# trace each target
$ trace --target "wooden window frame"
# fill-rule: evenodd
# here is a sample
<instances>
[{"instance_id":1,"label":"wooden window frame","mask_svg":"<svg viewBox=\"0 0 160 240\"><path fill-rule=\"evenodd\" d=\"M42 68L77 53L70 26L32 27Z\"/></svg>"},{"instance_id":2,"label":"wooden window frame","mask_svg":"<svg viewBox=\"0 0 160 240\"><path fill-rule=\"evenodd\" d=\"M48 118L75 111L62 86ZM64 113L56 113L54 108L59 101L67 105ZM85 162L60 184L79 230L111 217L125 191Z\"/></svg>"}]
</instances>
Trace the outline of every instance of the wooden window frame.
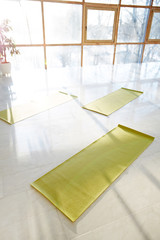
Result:
<instances>
[{"instance_id":1,"label":"wooden window frame","mask_svg":"<svg viewBox=\"0 0 160 240\"><path fill-rule=\"evenodd\" d=\"M154 13L158 13L156 12L160 13L160 9L154 8L152 9L151 9L148 21L148 28L146 34L146 43L151 44L155 44L160 43L160 39L151 39L149 38L151 30L153 20L154 14Z\"/></svg>"},{"instance_id":2,"label":"wooden window frame","mask_svg":"<svg viewBox=\"0 0 160 240\"><path fill-rule=\"evenodd\" d=\"M51 46L81 46L81 67L83 67L83 47L86 45L114 45L113 64L115 63L116 47L117 45L121 45L142 44L143 48L141 62L143 62L143 58L145 47L148 44L160 44L160 39L149 39L152 23L154 12L160 12L160 6L153 6L153 1L155 0L151 0L151 5L149 6L135 5L128 5L122 4L120 0L118 4L115 4L89 3L84 0L80 2L72 0L27 0L30 1L36 1L41 3L42 20L43 34L43 43L41 44L17 44L17 47L29 47L40 46L44 47L44 61L45 69L47 69L47 64L46 47ZM82 5L82 36L81 43L75 44L76 43L60 44L47 44L46 42L45 35L45 31L44 10L44 5L43 5L45 2L62 3ZM121 7L140 8L145 8L150 9L150 12L148 20L146 32L144 41L139 43L135 42L129 42L119 43L118 44L117 39L119 24L119 19L120 11ZM90 7L94 7L94 9L99 8L104 10L105 9L109 10L112 9L116 10L116 14L114 21L114 35L112 41L108 40L104 41L91 40L85 41L85 30L86 14L85 12L87 7L90 8Z\"/></svg>"},{"instance_id":3,"label":"wooden window frame","mask_svg":"<svg viewBox=\"0 0 160 240\"><path fill-rule=\"evenodd\" d=\"M100 5L90 4L86 4L84 8L84 24L83 33L84 39L83 39L84 44L114 44L115 42L115 35L117 23L118 7L116 6L112 7L106 6L102 6L102 4ZM112 12L111 11L115 12L114 17L113 30L112 35L112 39L110 40L111 39L101 40L88 40L87 37L87 24L88 14L88 10L95 10L99 11L98 10L108 11Z\"/></svg>"}]
</instances>

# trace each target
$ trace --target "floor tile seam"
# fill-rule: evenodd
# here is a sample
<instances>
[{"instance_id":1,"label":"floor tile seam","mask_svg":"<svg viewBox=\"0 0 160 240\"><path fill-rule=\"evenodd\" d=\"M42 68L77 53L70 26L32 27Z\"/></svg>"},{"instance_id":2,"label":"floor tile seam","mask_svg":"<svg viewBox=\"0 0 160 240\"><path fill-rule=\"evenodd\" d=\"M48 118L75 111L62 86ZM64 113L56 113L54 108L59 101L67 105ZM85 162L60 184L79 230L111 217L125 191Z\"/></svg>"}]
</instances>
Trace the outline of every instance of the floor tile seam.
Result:
<instances>
[{"instance_id":1,"label":"floor tile seam","mask_svg":"<svg viewBox=\"0 0 160 240\"><path fill-rule=\"evenodd\" d=\"M21 221L27 219L25 218L29 219L34 217L35 216L34 212L33 214L27 214L24 216L19 218L16 222L20 223ZM8 224L4 226L3 225L3 229L5 227L6 228L11 225L12 227L13 223L14 222ZM38 216L40 216L44 215L44 212L43 212L39 214L36 214L36 218ZM50 209L47 209L45 212L45 214L50 212ZM58 215L57 212L56 212L56 215ZM57 211L57 209L55 209L56 211ZM3 222L3 219L2 220Z\"/></svg>"},{"instance_id":2,"label":"floor tile seam","mask_svg":"<svg viewBox=\"0 0 160 240\"><path fill-rule=\"evenodd\" d=\"M160 106L156 104L160 104L159 103L155 103L151 100L148 100L148 104L149 103L154 106L158 108L159 110L160 108Z\"/></svg>"},{"instance_id":3,"label":"floor tile seam","mask_svg":"<svg viewBox=\"0 0 160 240\"><path fill-rule=\"evenodd\" d=\"M6 195L4 190L3 190L4 194L4 197L0 199L1 200L7 198L13 197L22 193L23 194L28 192L29 191L31 190L27 189L29 188L25 186L25 188L21 189L16 192L9 194ZM31 188L31 187L29 184L30 188ZM4 189L4 187L2 188ZM23 191L23 189L24 189L24 190Z\"/></svg>"},{"instance_id":4,"label":"floor tile seam","mask_svg":"<svg viewBox=\"0 0 160 240\"><path fill-rule=\"evenodd\" d=\"M11 173L7 175L2 176L5 177L9 177L7 176L13 177L14 175L14 178L16 174L17 175L25 173L25 172L28 173L27 170L40 170L40 167L39 166L35 168L35 167L36 166L32 167L26 170L26 169L23 170L16 173L11 174L13 173ZM35 179L36 180L38 177ZM43 174L43 173L42 172L42 174ZM34 181L34 180L33 179L33 181Z\"/></svg>"},{"instance_id":5,"label":"floor tile seam","mask_svg":"<svg viewBox=\"0 0 160 240\"><path fill-rule=\"evenodd\" d=\"M27 215L18 219L17 221L16 219L16 224L21 224L23 220L29 219L28 220L28 221L35 216L34 214L30 215ZM6 229L9 229L7 228L11 226L12 227L13 226L13 222L11 223L9 223L1 227L0 228L0 233L2 228L2 230ZM39 217L44 215L44 213L41 213L37 215L36 214L36 218L38 216ZM49 210L46 211L49 212ZM65 239L68 240L68 238ZM66 232L65 235L66 237ZM60 223L61 225L61 222Z\"/></svg>"},{"instance_id":6,"label":"floor tile seam","mask_svg":"<svg viewBox=\"0 0 160 240\"><path fill-rule=\"evenodd\" d=\"M159 154L160 154L160 150L155 152L154 151L154 155L153 153L148 154L144 156L142 156L138 158L132 163L134 165L132 166L136 166L143 165L145 162L143 161L147 161L148 163L149 160L148 159L152 157L152 159L155 154Z\"/></svg>"},{"instance_id":7,"label":"floor tile seam","mask_svg":"<svg viewBox=\"0 0 160 240\"><path fill-rule=\"evenodd\" d=\"M56 209L56 212L59 220L64 233L66 238L66 240L70 240L68 237L68 235L66 231L62 220L60 216L58 211L60 210Z\"/></svg>"},{"instance_id":8,"label":"floor tile seam","mask_svg":"<svg viewBox=\"0 0 160 240\"><path fill-rule=\"evenodd\" d=\"M145 153L145 152L141 154L132 164L137 165L135 164L139 164L138 161L142 161L144 158L144 160L149 157L153 156L153 153ZM160 153L160 149L159 151L154 152L154 154L156 154ZM144 155L143 156L143 154L144 154ZM136 162L136 160L137 160L137 161Z\"/></svg>"},{"instance_id":9,"label":"floor tile seam","mask_svg":"<svg viewBox=\"0 0 160 240\"><path fill-rule=\"evenodd\" d=\"M137 159L143 158L147 158L151 156L153 156L153 153L147 153L147 155L144 154L146 154L145 151L143 155L143 152ZM158 150L154 151L154 153L155 154L160 153L160 149L157 151ZM156 137L156 138L160 138L160 137Z\"/></svg>"},{"instance_id":10,"label":"floor tile seam","mask_svg":"<svg viewBox=\"0 0 160 240\"><path fill-rule=\"evenodd\" d=\"M152 204L140 209L139 210L134 212L131 214L125 214L124 216L110 222L111 223L104 224L100 226L95 229L84 233L79 235L79 236L75 237L69 240L75 240L79 238L81 236L85 236L86 235L94 232L98 230L99 229L103 228L104 226L108 226L113 224L114 223L119 222L120 220L122 221L126 219L130 216L134 216L139 214L147 209L151 209L156 206L159 206L160 205L159 201L158 203Z\"/></svg>"}]
</instances>

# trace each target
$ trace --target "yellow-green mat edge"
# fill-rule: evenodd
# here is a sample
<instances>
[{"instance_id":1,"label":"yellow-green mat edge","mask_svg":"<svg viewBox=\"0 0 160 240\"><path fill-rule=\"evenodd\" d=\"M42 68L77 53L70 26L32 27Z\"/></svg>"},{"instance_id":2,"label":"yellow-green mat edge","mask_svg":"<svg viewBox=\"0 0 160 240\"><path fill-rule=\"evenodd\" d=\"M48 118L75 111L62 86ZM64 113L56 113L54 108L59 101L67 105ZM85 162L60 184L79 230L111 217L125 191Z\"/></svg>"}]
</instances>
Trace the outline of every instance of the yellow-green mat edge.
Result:
<instances>
[{"instance_id":1,"label":"yellow-green mat edge","mask_svg":"<svg viewBox=\"0 0 160 240\"><path fill-rule=\"evenodd\" d=\"M65 103L65 102L61 104L50 108L43 111L30 116L21 120L17 121L13 123L12 123L8 121L2 117L0 117L0 120L5 121L3 122L10 124L8 125L12 125L25 120L26 119L30 118L39 114L43 112L45 112L55 107L57 107ZM77 96L69 94L64 92L58 91L59 93L71 96L73 99L75 98L79 98ZM10 109L10 108L2 110L0 112L3 111ZM67 101L66 102L67 104Z\"/></svg>"},{"instance_id":2,"label":"yellow-green mat edge","mask_svg":"<svg viewBox=\"0 0 160 240\"><path fill-rule=\"evenodd\" d=\"M82 108L87 110L90 111L100 114L104 116L108 116L117 111L129 103L135 100L134 98L133 100L132 100L118 109L109 114L105 114L91 109L84 106L82 106ZM130 89L122 87L120 89L124 89L130 91L137 92L143 94L143 92L141 91ZM101 98L106 97L104 96L102 97L97 99L93 101L93 102L99 99L103 99ZM113 92L109 93L108 95L112 93L115 93ZM119 89L115 90L118 91Z\"/></svg>"},{"instance_id":3,"label":"yellow-green mat edge","mask_svg":"<svg viewBox=\"0 0 160 240\"><path fill-rule=\"evenodd\" d=\"M78 154L88 147L93 144L97 141L100 139L98 139L96 140L80 151L72 156L68 159L64 161L64 162L60 164L56 167L52 169L45 174L40 177L40 178L36 179L33 183L29 184L34 188L42 195L51 203L64 215L69 219L72 221L70 222L75 222L91 205L108 189L116 179L118 179L121 174L126 171L131 164L146 150L150 144L154 141L155 137L149 135L136 130L125 126L120 124L119 123L117 127L119 127L123 128L128 129L133 132L136 132L141 135L145 135L147 137L151 138L152 141L146 145L140 153L135 156L135 160L134 160L116 177L115 178L109 186L104 189L90 204L90 205L85 208L82 212L76 219L72 219L68 216L62 211L50 200L33 185L35 181L39 180L42 176L44 176L46 175L53 170L59 167L65 162L69 161L70 159ZM101 138L105 136L107 134L114 130L116 127L112 129L107 133L101 137Z\"/></svg>"}]
</instances>

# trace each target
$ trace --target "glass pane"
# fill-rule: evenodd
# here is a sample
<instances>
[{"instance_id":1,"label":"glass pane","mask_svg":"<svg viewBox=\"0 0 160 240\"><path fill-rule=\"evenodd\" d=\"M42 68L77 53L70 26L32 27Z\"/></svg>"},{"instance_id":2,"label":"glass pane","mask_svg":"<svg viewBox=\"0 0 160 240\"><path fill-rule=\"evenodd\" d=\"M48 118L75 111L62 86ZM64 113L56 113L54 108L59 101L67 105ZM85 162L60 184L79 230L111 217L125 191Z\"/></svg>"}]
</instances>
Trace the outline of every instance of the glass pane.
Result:
<instances>
[{"instance_id":1,"label":"glass pane","mask_svg":"<svg viewBox=\"0 0 160 240\"><path fill-rule=\"evenodd\" d=\"M17 70L22 69L27 69L27 71L30 71L32 69L38 69L43 68L44 70L44 51L43 47L18 47L20 54L12 57L9 54L8 59L8 61L12 63L12 67Z\"/></svg>"},{"instance_id":2,"label":"glass pane","mask_svg":"<svg viewBox=\"0 0 160 240\"><path fill-rule=\"evenodd\" d=\"M73 1L76 2L82 2L82 0L60 0L58 1L62 1L73 2Z\"/></svg>"},{"instance_id":3,"label":"glass pane","mask_svg":"<svg viewBox=\"0 0 160 240\"><path fill-rule=\"evenodd\" d=\"M45 2L44 5L45 28L46 34L46 43L79 43L81 42L82 20L82 6L80 5L67 4L61 3L53 3Z\"/></svg>"},{"instance_id":4,"label":"glass pane","mask_svg":"<svg viewBox=\"0 0 160 240\"><path fill-rule=\"evenodd\" d=\"M79 46L57 46L53 47L48 47L46 48L47 56L47 67L64 67L71 66L69 67L77 66L81 67L81 47Z\"/></svg>"},{"instance_id":5,"label":"glass pane","mask_svg":"<svg viewBox=\"0 0 160 240\"><path fill-rule=\"evenodd\" d=\"M122 7L120 11L120 16L118 34L118 42L143 42L144 40L146 29L149 11L149 9L141 8L124 8Z\"/></svg>"},{"instance_id":6,"label":"glass pane","mask_svg":"<svg viewBox=\"0 0 160 240\"><path fill-rule=\"evenodd\" d=\"M149 39L160 39L160 12L154 12L152 23L151 28Z\"/></svg>"},{"instance_id":7,"label":"glass pane","mask_svg":"<svg viewBox=\"0 0 160 240\"><path fill-rule=\"evenodd\" d=\"M142 45L117 45L116 50L116 54L115 63L119 64L128 63L139 63L141 62L142 50Z\"/></svg>"},{"instance_id":8,"label":"glass pane","mask_svg":"<svg viewBox=\"0 0 160 240\"><path fill-rule=\"evenodd\" d=\"M142 5L146 6L150 6L151 4L151 0L122 0L121 3L121 4L130 5L141 5L144 6Z\"/></svg>"},{"instance_id":9,"label":"glass pane","mask_svg":"<svg viewBox=\"0 0 160 240\"><path fill-rule=\"evenodd\" d=\"M11 21L11 25L13 29L12 36L12 37L15 41L16 44L39 44L43 43L42 23L41 8L41 4L40 2L30 1L0 1L0 18L1 22L4 19L8 19Z\"/></svg>"},{"instance_id":10,"label":"glass pane","mask_svg":"<svg viewBox=\"0 0 160 240\"><path fill-rule=\"evenodd\" d=\"M153 6L160 6L160 0L154 0L153 2Z\"/></svg>"},{"instance_id":11,"label":"glass pane","mask_svg":"<svg viewBox=\"0 0 160 240\"><path fill-rule=\"evenodd\" d=\"M113 63L113 59L114 47L112 44L111 46L107 45L108 46L84 46L83 58L84 66L89 65L102 65L111 64Z\"/></svg>"},{"instance_id":12,"label":"glass pane","mask_svg":"<svg viewBox=\"0 0 160 240\"><path fill-rule=\"evenodd\" d=\"M158 44L147 44L146 46L145 44L145 49L144 53L143 62L160 62L160 45Z\"/></svg>"},{"instance_id":13,"label":"glass pane","mask_svg":"<svg viewBox=\"0 0 160 240\"><path fill-rule=\"evenodd\" d=\"M87 40L112 40L113 27L114 21L114 16L115 12L114 11L98 10L92 10L88 9L87 28Z\"/></svg>"},{"instance_id":14,"label":"glass pane","mask_svg":"<svg viewBox=\"0 0 160 240\"><path fill-rule=\"evenodd\" d=\"M99 3L110 4L119 4L119 0L85 0L85 2L95 3Z\"/></svg>"}]
</instances>

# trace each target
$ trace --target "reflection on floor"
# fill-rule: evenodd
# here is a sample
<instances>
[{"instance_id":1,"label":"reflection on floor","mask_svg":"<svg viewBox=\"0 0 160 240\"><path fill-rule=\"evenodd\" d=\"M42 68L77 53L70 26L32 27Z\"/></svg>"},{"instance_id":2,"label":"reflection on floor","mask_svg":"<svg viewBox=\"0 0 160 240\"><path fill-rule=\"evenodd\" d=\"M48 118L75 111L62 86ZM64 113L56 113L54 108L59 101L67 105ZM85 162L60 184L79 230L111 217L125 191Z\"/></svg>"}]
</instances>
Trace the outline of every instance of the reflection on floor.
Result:
<instances>
[{"instance_id":1,"label":"reflection on floor","mask_svg":"<svg viewBox=\"0 0 160 240\"><path fill-rule=\"evenodd\" d=\"M38 99L53 92L64 91L78 96L79 98L10 126L4 122L0 120L0 239L7 240L66 240L121 240L160 239L160 230L159 226L160 220L160 128L160 64L147 63L149 64L131 64L112 66L77 68L38 70L31 72L27 70L12 72L12 77L0 77L0 110L29 101L34 98ZM76 222L72 223L46 199L34 189L30 187L30 183L67 159L106 133L119 124L127 126L156 137L154 142L150 146L111 186ZM80 108L81 106L120 88L124 87L139 90L145 93L108 117Z\"/></svg>"}]
</instances>

